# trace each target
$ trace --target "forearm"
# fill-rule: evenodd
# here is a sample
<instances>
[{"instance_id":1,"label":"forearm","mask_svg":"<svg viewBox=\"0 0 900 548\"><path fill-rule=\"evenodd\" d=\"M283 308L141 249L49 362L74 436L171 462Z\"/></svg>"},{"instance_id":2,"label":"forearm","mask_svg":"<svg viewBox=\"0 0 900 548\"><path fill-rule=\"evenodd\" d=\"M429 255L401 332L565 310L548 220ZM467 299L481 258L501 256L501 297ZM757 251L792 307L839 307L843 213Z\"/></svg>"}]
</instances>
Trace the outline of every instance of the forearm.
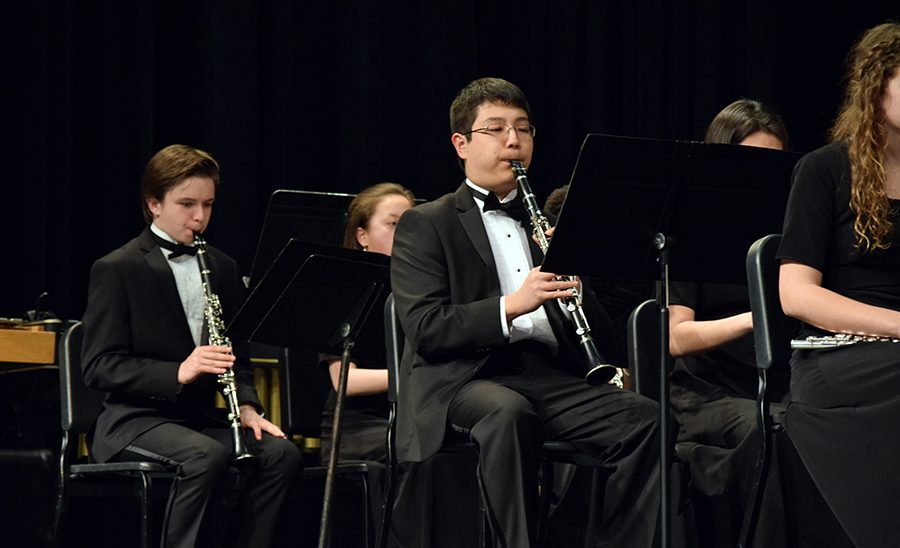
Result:
<instances>
[{"instance_id":1,"label":"forearm","mask_svg":"<svg viewBox=\"0 0 900 548\"><path fill-rule=\"evenodd\" d=\"M352 361L348 370L346 396L358 396L369 395L387 392L388 386L388 377L386 369L360 369ZM329 372L333 388L337 391L339 383L339 377L341 362L340 360L332 360L329 364Z\"/></svg>"},{"instance_id":2,"label":"forearm","mask_svg":"<svg viewBox=\"0 0 900 548\"><path fill-rule=\"evenodd\" d=\"M752 332L752 320L750 312L746 312L717 320L691 321L683 321L674 326L670 332L670 352L674 358L712 350L740 338Z\"/></svg>"},{"instance_id":3,"label":"forearm","mask_svg":"<svg viewBox=\"0 0 900 548\"><path fill-rule=\"evenodd\" d=\"M787 315L829 332L888 337L900 337L900 312L859 302L814 284L788 284L788 287L782 287L781 292L782 307Z\"/></svg>"}]
</instances>

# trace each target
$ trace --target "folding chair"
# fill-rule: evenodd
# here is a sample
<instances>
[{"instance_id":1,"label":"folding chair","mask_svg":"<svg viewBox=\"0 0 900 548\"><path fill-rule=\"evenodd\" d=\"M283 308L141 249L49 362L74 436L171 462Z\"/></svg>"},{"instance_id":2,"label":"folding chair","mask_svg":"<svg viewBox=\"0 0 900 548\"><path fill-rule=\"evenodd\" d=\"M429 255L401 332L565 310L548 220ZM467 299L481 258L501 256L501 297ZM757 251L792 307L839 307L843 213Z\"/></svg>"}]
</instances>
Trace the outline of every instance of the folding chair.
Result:
<instances>
[{"instance_id":1,"label":"folding chair","mask_svg":"<svg viewBox=\"0 0 900 548\"><path fill-rule=\"evenodd\" d=\"M58 466L58 493L54 523L54 546L60 546L65 536L65 521L69 498L78 494L90 495L103 497L120 492L115 483L109 483L110 478L116 478L130 487L124 494L138 499L140 510L140 524L141 548L151 547L155 533L151 492L154 479L170 479L174 477L174 469L158 462L134 462L78 463L76 457L79 436L87 433L101 408L105 394L85 386L80 364L83 329L81 322L76 322L66 330L60 341L59 360L61 424L63 433Z\"/></svg>"},{"instance_id":2,"label":"folding chair","mask_svg":"<svg viewBox=\"0 0 900 548\"><path fill-rule=\"evenodd\" d=\"M344 504L351 500L353 508L339 514L344 517L351 517L354 526L345 530L335 527L337 522L333 521L331 544L337 546L344 542L365 548L371 546L375 536L373 529L378 516L377 509L372 507L370 492L386 472L383 463L359 460L347 460L339 462L334 472L341 493L352 492L352 496L347 498L339 497L335 502ZM279 356L279 369L282 407L282 421L281 428L290 436L294 432L293 383L291 367L296 364L289 363L289 350L283 349ZM323 489L328 466L305 466L300 476L302 489L313 487L317 490ZM299 366L309 367L318 366L298 359ZM333 513L333 520L337 518L339 513ZM336 510L347 510L346 506ZM364 539L361 544L359 537ZM318 519L315 524L319 525Z\"/></svg>"},{"instance_id":3,"label":"folding chair","mask_svg":"<svg viewBox=\"0 0 900 548\"><path fill-rule=\"evenodd\" d=\"M760 448L757 460L754 481L749 494L739 540L739 547L750 547L758 515L767 473L770 464L772 435L783 430L782 426L773 422L770 410L769 395L767 391L767 372L774 367L788 370L791 353L790 340L799 332L800 324L797 320L787 317L782 310L778 290L779 265L776 256L782 237L779 233L762 237L752 244L748 251L746 265L752 317L758 380L758 390L756 402L757 419Z\"/></svg>"}]
</instances>

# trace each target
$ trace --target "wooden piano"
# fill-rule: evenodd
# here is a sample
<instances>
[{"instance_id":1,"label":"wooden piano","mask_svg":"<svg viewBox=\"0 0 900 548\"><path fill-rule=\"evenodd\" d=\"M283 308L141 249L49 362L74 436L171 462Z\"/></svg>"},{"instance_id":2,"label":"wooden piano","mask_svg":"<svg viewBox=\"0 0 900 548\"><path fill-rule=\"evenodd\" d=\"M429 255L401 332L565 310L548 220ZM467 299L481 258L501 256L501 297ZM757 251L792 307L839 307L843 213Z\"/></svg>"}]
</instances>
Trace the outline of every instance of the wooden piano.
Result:
<instances>
[{"instance_id":1,"label":"wooden piano","mask_svg":"<svg viewBox=\"0 0 900 548\"><path fill-rule=\"evenodd\" d=\"M61 437L59 418L59 392L56 342L66 323L57 319L29 323L20 320L0 319L0 482L4 487L4 496L0 502L0 527L4 532L4 545L34 545L35 539L51 537L56 485L56 455Z\"/></svg>"},{"instance_id":2,"label":"wooden piano","mask_svg":"<svg viewBox=\"0 0 900 548\"><path fill-rule=\"evenodd\" d=\"M52 365L56 363L56 346L57 335L62 325L62 321L57 319L45 320L37 322L25 322L18 320L0 318L0 367L38 365Z\"/></svg>"}]
</instances>

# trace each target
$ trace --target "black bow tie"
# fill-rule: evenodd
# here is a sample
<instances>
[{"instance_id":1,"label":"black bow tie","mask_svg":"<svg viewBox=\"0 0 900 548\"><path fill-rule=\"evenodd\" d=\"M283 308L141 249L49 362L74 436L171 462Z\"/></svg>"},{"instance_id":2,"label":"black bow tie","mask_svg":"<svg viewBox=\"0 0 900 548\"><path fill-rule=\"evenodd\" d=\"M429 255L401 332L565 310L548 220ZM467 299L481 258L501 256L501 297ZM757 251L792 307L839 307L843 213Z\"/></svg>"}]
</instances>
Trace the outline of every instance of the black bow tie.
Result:
<instances>
[{"instance_id":1,"label":"black bow tie","mask_svg":"<svg viewBox=\"0 0 900 548\"><path fill-rule=\"evenodd\" d=\"M496 195L492 192L485 194L475 189L468 185L466 185L473 197L482 200L484 204L483 209L484 212L495 210L502 211L515 220L522 224L528 218L528 214L526 210L519 194L511 200L502 204Z\"/></svg>"},{"instance_id":2,"label":"black bow tie","mask_svg":"<svg viewBox=\"0 0 900 548\"><path fill-rule=\"evenodd\" d=\"M171 242L159 236L151 231L154 239L160 247L171 251L168 257L169 261L183 255L195 256L197 252L196 247L179 244Z\"/></svg>"}]
</instances>

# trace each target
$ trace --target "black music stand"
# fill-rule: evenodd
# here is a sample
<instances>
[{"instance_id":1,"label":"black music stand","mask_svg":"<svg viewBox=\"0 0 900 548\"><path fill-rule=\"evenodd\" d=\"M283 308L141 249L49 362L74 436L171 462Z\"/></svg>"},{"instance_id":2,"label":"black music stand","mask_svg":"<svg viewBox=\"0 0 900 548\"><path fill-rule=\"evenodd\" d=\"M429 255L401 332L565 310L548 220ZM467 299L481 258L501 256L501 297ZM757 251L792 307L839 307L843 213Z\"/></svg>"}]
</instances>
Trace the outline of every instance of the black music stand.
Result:
<instances>
[{"instance_id":1,"label":"black music stand","mask_svg":"<svg viewBox=\"0 0 900 548\"><path fill-rule=\"evenodd\" d=\"M332 498L342 427L342 417L351 352L357 358L381 361L385 356L383 316L379 313L390 290L389 273L389 256L322 245L290 239L252 292L227 328L227 333L232 337L282 347L299 347L310 351L342 356L333 423L333 440L326 478L318 547L326 548L330 533Z\"/></svg>"},{"instance_id":2,"label":"black music stand","mask_svg":"<svg viewBox=\"0 0 900 548\"><path fill-rule=\"evenodd\" d=\"M345 223L347 209L355 194L318 192L284 189L276 189L270 197L263 226L260 235L250 274L251 287L256 285L286 244L290 238L327 245L340 245Z\"/></svg>"},{"instance_id":3,"label":"black music stand","mask_svg":"<svg viewBox=\"0 0 900 548\"><path fill-rule=\"evenodd\" d=\"M256 285L290 238L296 238L303 241L337 246L341 244L346 221L347 209L356 194L279 189L274 191L270 197L264 222L260 235L250 274L251 287ZM417 199L416 204L424 203L424 199Z\"/></svg>"},{"instance_id":4,"label":"black music stand","mask_svg":"<svg viewBox=\"0 0 900 548\"><path fill-rule=\"evenodd\" d=\"M660 511L663 548L669 547L669 469L671 465L669 387L668 279L746 284L745 258L748 247L760 236L781 232L792 170L800 154L753 147L635 138L590 134L585 138L542 270L560 273L576 273L602 279L657 280L660 327ZM605 235L587 248L585 235Z\"/></svg>"}]
</instances>

